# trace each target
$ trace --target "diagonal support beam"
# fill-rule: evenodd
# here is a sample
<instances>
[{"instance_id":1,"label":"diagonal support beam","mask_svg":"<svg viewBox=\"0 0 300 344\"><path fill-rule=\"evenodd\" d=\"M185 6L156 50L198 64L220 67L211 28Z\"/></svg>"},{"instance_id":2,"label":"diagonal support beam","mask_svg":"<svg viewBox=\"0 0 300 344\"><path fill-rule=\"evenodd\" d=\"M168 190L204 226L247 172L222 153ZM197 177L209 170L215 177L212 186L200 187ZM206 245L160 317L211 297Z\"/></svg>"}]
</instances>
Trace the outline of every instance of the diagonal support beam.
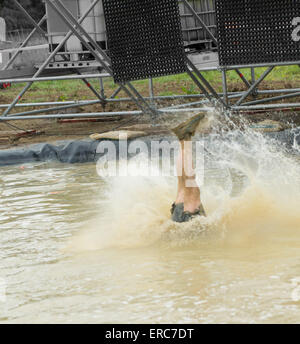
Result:
<instances>
[{"instance_id":1,"label":"diagonal support beam","mask_svg":"<svg viewBox=\"0 0 300 344\"><path fill-rule=\"evenodd\" d=\"M49 63L53 58L60 50L66 42L72 35L72 31L70 30L63 39L54 50L48 57L45 62L41 65L33 77L33 79L38 77L45 69ZM27 84L10 105L4 112L2 116L7 116L10 112L24 95L28 90L34 82L35 81L32 81L28 83ZM99 1L100 0L95 0L79 20L78 22L81 23L88 15L93 9Z\"/></svg>"},{"instance_id":2,"label":"diagonal support beam","mask_svg":"<svg viewBox=\"0 0 300 344\"><path fill-rule=\"evenodd\" d=\"M41 28L39 24L37 23L36 22L31 16L25 9L17 0L13 0L13 1L17 7L21 10L26 17L35 27L42 35L46 35L45 31Z\"/></svg>"},{"instance_id":3,"label":"diagonal support beam","mask_svg":"<svg viewBox=\"0 0 300 344\"><path fill-rule=\"evenodd\" d=\"M213 99L210 94L209 94L205 88L201 83L189 69L188 67L187 69L187 73L195 83L202 92L206 97L208 99L212 106L215 106Z\"/></svg>"},{"instance_id":4,"label":"diagonal support beam","mask_svg":"<svg viewBox=\"0 0 300 344\"><path fill-rule=\"evenodd\" d=\"M294 93L286 94L269 98L265 98L248 102L243 104L243 106L255 105L259 104L263 104L269 102L277 101L279 100L291 98L298 97L300 96L300 92L298 92Z\"/></svg>"},{"instance_id":5,"label":"diagonal support beam","mask_svg":"<svg viewBox=\"0 0 300 344\"><path fill-rule=\"evenodd\" d=\"M244 83L248 88L251 87L251 83L248 82L248 81L243 74L239 69L235 69L236 74L237 74Z\"/></svg>"},{"instance_id":6,"label":"diagonal support beam","mask_svg":"<svg viewBox=\"0 0 300 344\"><path fill-rule=\"evenodd\" d=\"M205 86L216 100L224 106L226 107L227 106L223 100L214 89L210 84L204 77L201 73L196 67L189 59L187 56L186 61L187 59L187 64L193 71L198 77Z\"/></svg>"},{"instance_id":7,"label":"diagonal support beam","mask_svg":"<svg viewBox=\"0 0 300 344\"><path fill-rule=\"evenodd\" d=\"M33 36L38 30L37 28L34 28L31 32L23 42L18 48L18 49L9 60L3 67L1 70L3 71L9 68L11 65L15 60L22 50L21 49L27 46L28 43ZM46 14L38 23L39 28L45 21L47 17L46 18Z\"/></svg>"},{"instance_id":8,"label":"diagonal support beam","mask_svg":"<svg viewBox=\"0 0 300 344\"><path fill-rule=\"evenodd\" d=\"M109 98L110 99L114 99L119 93L122 89L119 85L118 87L112 94Z\"/></svg>"},{"instance_id":9,"label":"diagonal support beam","mask_svg":"<svg viewBox=\"0 0 300 344\"><path fill-rule=\"evenodd\" d=\"M196 20L200 23L203 28L207 33L214 43L217 45L217 40L203 20L202 20L194 9L189 3L187 0L182 0L183 3L186 8L192 13Z\"/></svg>"},{"instance_id":10,"label":"diagonal support beam","mask_svg":"<svg viewBox=\"0 0 300 344\"><path fill-rule=\"evenodd\" d=\"M235 106L240 106L244 99L246 99L257 87L267 76L274 68L274 66L268 67L265 71L255 83L251 85L251 86L248 90L248 91L244 93L242 97L236 102Z\"/></svg>"},{"instance_id":11,"label":"diagonal support beam","mask_svg":"<svg viewBox=\"0 0 300 344\"><path fill-rule=\"evenodd\" d=\"M110 67L110 59L104 51L100 47L95 41L78 22L74 17L70 11L64 6L60 0L45 0L52 8L64 21L70 28L75 36L80 40L85 47L96 59L109 74L113 77L113 73ZM154 116L158 116L158 112L150 106L137 90L134 87L130 82L125 84L120 84L120 86L130 97L143 112L149 113ZM91 45L85 41L84 37L86 38ZM131 92L132 91L136 96L136 98ZM75 29L77 28L80 32L80 33Z\"/></svg>"},{"instance_id":12,"label":"diagonal support beam","mask_svg":"<svg viewBox=\"0 0 300 344\"><path fill-rule=\"evenodd\" d=\"M85 84L93 93L99 100L103 106L106 105L107 102L106 101L97 91L89 81L85 78L82 79L82 80ZM78 74L78 75L82 75L79 70L75 70L74 72Z\"/></svg>"},{"instance_id":13,"label":"diagonal support beam","mask_svg":"<svg viewBox=\"0 0 300 344\"><path fill-rule=\"evenodd\" d=\"M101 104L99 100L95 100L93 101L79 102L71 104L65 105L63 105L53 107L40 109L23 112L12 114L5 117L6 118L22 116L24 116L47 113L55 111L64 110L73 108L80 107L97 104ZM2 117L3 116L0 116L0 120ZM61 102L62 105L64 102Z\"/></svg>"}]
</instances>

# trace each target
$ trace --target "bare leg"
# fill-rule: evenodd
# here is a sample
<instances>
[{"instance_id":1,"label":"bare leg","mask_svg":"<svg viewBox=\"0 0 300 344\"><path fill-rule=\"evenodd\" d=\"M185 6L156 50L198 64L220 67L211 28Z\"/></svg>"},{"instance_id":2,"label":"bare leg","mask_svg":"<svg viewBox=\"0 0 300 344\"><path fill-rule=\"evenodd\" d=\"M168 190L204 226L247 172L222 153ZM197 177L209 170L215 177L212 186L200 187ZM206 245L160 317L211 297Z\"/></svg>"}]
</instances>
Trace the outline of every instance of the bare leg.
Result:
<instances>
[{"instance_id":1,"label":"bare leg","mask_svg":"<svg viewBox=\"0 0 300 344\"><path fill-rule=\"evenodd\" d=\"M180 141L181 145L183 165L182 172L183 172L182 179L184 186L184 211L191 212L189 213L194 213L198 210L202 208L202 205L200 195L200 190L198 186L196 181L196 177L194 167L192 149L192 141Z\"/></svg>"},{"instance_id":2,"label":"bare leg","mask_svg":"<svg viewBox=\"0 0 300 344\"><path fill-rule=\"evenodd\" d=\"M176 204L184 203L185 186L185 182L183 178L183 151L181 147L177 162L177 168L178 186L177 197L175 203Z\"/></svg>"},{"instance_id":3,"label":"bare leg","mask_svg":"<svg viewBox=\"0 0 300 344\"><path fill-rule=\"evenodd\" d=\"M200 190L196 182L196 178L193 161L192 143L191 138L194 134L201 121L205 120L205 116L202 114L198 114L192 118L172 130L175 133L179 140L181 149L177 163L178 183L178 189L176 201L171 210L173 222L186 222L193 216L198 215L205 216L205 212L200 197Z\"/></svg>"}]
</instances>

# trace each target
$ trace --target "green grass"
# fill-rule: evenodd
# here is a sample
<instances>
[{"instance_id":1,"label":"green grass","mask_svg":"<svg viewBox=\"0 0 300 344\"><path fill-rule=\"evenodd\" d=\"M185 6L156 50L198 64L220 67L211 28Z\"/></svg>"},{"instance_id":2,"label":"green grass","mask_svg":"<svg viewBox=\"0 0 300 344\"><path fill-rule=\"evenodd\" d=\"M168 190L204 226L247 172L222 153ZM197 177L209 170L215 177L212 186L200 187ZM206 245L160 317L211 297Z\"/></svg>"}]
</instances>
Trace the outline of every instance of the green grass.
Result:
<instances>
[{"instance_id":1,"label":"green grass","mask_svg":"<svg viewBox=\"0 0 300 344\"><path fill-rule=\"evenodd\" d=\"M60 81L35 82L23 98L23 101L40 102L50 100L64 101L71 100L77 100L94 99L95 97L92 93L81 80L64 80ZM177 94L195 94L199 93L197 86L193 82L187 74L180 74L165 77L155 78L154 83L155 94L162 96ZM298 65L291 66L277 67L269 74L264 83L270 86L274 83L277 89L280 82L283 89L287 83L292 87L298 86L300 79L300 69ZM219 92L222 90L222 80L220 71L207 71L202 74ZM12 100L23 88L26 84L14 84L11 89L5 90L0 94L5 95L6 101ZM229 87L244 87L242 82L235 71L230 71L226 74ZM148 95L148 80L131 82L143 95ZM104 80L106 96L108 96L117 88L111 77ZM241 69L241 71L250 82L251 76L250 69ZM266 68L258 68L255 72L256 80L263 73ZM99 89L99 80L90 80L91 84L97 89ZM118 97L125 96L121 92Z\"/></svg>"}]
</instances>

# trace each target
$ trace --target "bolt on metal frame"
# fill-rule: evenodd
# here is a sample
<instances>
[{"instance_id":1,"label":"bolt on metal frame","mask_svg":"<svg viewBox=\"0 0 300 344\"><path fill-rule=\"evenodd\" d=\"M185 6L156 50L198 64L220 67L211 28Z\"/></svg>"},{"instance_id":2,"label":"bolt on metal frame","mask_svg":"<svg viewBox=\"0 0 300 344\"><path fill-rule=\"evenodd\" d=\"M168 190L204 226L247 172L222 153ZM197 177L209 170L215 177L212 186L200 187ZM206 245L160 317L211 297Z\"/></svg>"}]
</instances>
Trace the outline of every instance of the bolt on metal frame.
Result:
<instances>
[{"instance_id":1,"label":"bolt on metal frame","mask_svg":"<svg viewBox=\"0 0 300 344\"><path fill-rule=\"evenodd\" d=\"M144 97L130 82L117 85L117 88L110 97L106 97L104 88L103 79L113 75L110 65L110 59L106 53L84 29L82 23L100 0L95 0L79 19L74 17L61 0L44 0L65 23L68 27L69 31L31 78L14 79L16 78L0 80L0 82L27 83L11 104L1 104L0 108L6 108L0 117L0 121L28 119L87 117L98 117L112 115L138 115L146 113L153 118L164 113L199 111L210 111L212 106L220 110L231 110L240 111L247 110L291 108L299 107L300 103L284 103L266 104L300 96L300 88L293 89L259 90L259 86L277 66L299 65L300 61L283 63L271 63L265 64L213 67L200 69L186 56L186 72L199 89L200 93L191 95L155 96L154 92L153 79L149 79L149 97ZM80 79L96 96L97 100L66 102L18 103L34 83L49 80L65 80ZM84 47L95 59L99 66L99 73L82 74L80 69L72 68L74 75L42 77L44 71L66 42L72 35L76 36L81 42ZM62 110L97 104L104 106L109 102L131 101L136 104L138 110L127 112L123 111L111 112L62 114L57 113L50 115L46 112L58 112ZM33 30L2 69L6 70L10 67L22 50L27 45L34 34L39 32L46 36L42 26L46 19L46 15L37 23L16 0L13 1L34 26ZM185 7L204 30L211 41L217 46L217 40L198 12L191 5L189 0L181 0ZM236 92L229 92L226 73L231 70L235 71L245 86L247 90ZM219 93L203 74L203 72L217 71L221 72L223 92ZM189 99L200 99L199 101L159 108L155 100L168 99ZM51 107L16 113L10 113L14 108L29 107ZM87 79L98 78L100 83L100 92L95 89ZM239 69L249 68L251 72L251 81L247 80ZM255 70L262 67L267 67L258 79L255 78ZM279 95L248 101L248 96L256 97L260 95ZM128 98L115 99L121 90L127 94ZM202 104L203 108L195 107Z\"/></svg>"}]
</instances>

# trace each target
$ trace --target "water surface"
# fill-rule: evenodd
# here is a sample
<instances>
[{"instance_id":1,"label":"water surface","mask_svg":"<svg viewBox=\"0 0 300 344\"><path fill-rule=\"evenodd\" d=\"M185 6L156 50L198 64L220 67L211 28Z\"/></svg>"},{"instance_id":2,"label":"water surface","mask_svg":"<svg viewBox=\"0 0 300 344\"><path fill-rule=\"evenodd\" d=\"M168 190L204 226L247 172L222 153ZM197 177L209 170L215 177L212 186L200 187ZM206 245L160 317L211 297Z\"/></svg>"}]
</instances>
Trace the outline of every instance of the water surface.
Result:
<instances>
[{"instance_id":1,"label":"water surface","mask_svg":"<svg viewBox=\"0 0 300 344\"><path fill-rule=\"evenodd\" d=\"M298 161L260 143L255 147L246 143L244 149L231 143L228 147L214 145L209 156L215 155L206 165L205 182L202 195L209 217L205 220L198 218L194 223L176 226L169 221L169 209L175 195L177 181L173 178L118 178L108 181L99 177L94 164L70 165L43 163L1 168L0 229L1 258L0 263L0 321L14 323L142 323L298 323L300 319L300 232ZM217 150L223 159L215 159Z\"/></svg>"}]
</instances>

